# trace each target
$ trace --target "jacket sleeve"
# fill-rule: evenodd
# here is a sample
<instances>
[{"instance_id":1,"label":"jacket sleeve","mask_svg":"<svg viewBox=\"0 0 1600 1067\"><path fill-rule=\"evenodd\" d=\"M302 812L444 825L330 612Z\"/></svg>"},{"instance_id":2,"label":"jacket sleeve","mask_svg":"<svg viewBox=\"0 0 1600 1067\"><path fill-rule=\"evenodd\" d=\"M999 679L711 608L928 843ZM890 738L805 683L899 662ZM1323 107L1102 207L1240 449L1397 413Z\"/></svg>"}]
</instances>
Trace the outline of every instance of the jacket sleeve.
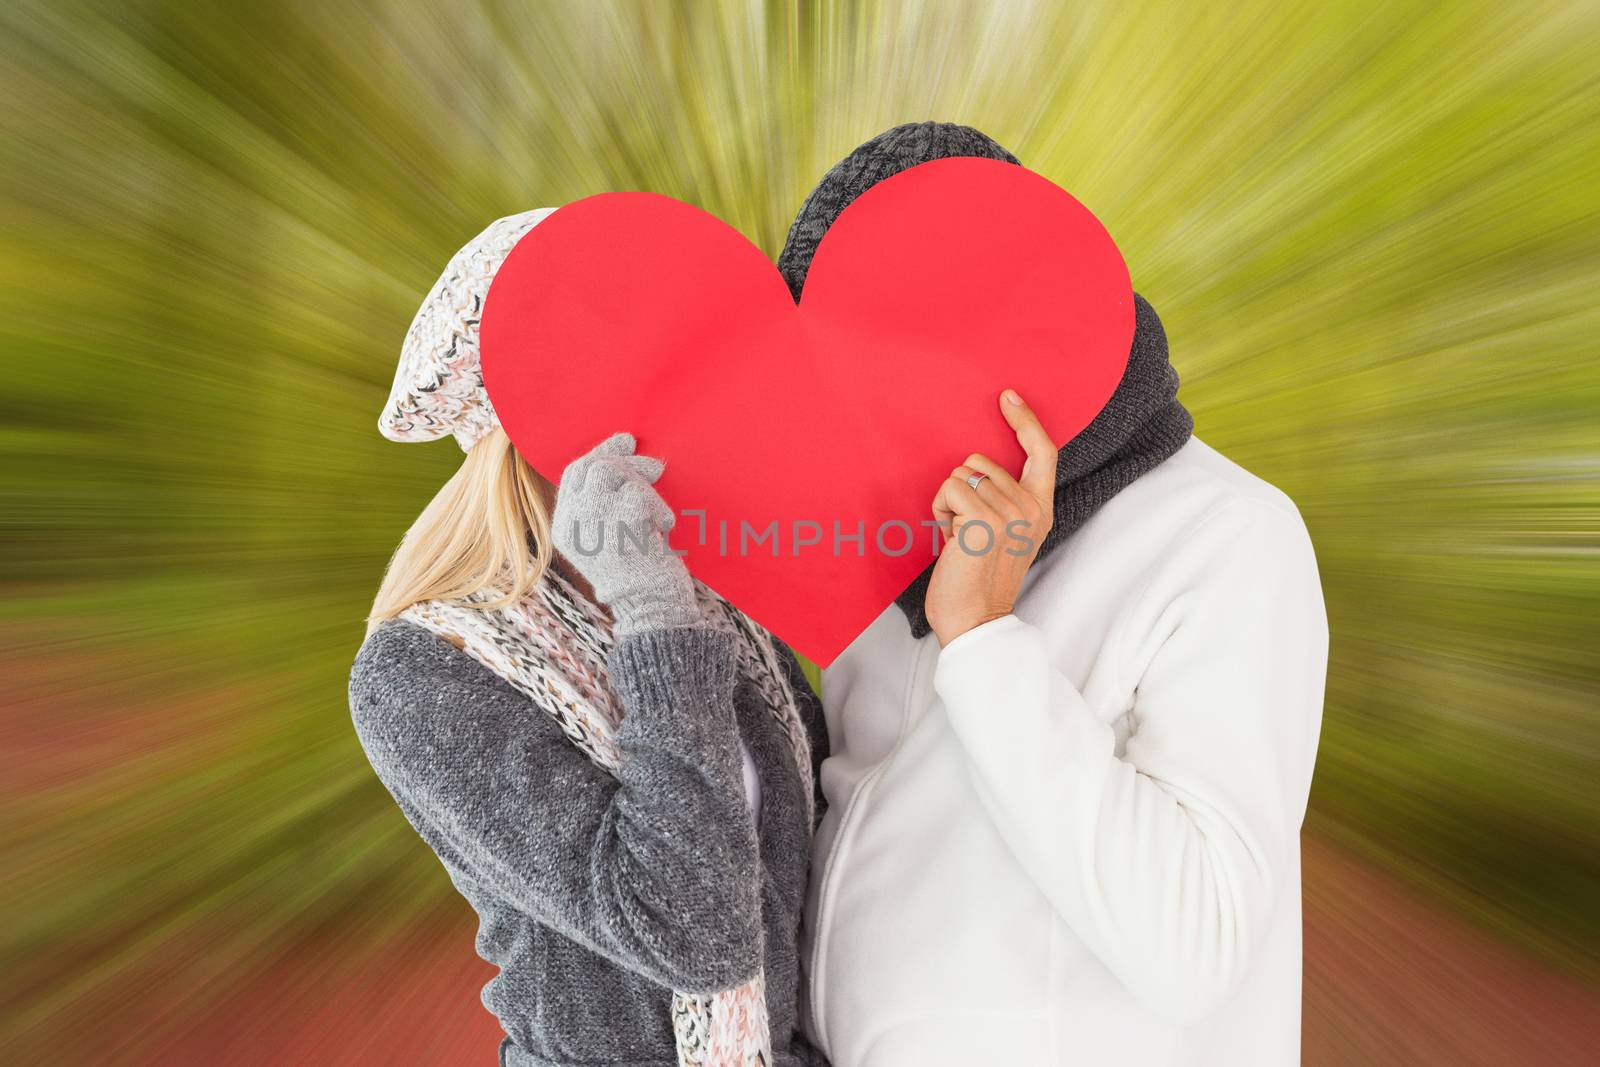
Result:
<instances>
[{"instance_id":1,"label":"jacket sleeve","mask_svg":"<svg viewBox=\"0 0 1600 1067\"><path fill-rule=\"evenodd\" d=\"M592 762L522 693L432 633L405 622L390 622L372 635L359 653L351 675L350 700L357 733L376 771L416 828L442 859L539 922L629 969L671 988L695 992L729 988L752 978L760 968L761 939L757 841L744 796L734 708L735 677L733 635L689 626L629 635L616 645L608 667L625 715L615 737L623 759L615 777Z\"/></svg>"},{"instance_id":2,"label":"jacket sleeve","mask_svg":"<svg viewBox=\"0 0 1600 1067\"><path fill-rule=\"evenodd\" d=\"M1326 620L1314 556L1302 523L1292 511L1250 501L1233 505L1176 546L1165 576L1152 580L1131 617L1149 620L1126 631L1108 653L1140 673L1115 688L1133 691L1134 730L1119 758L1112 729L1054 665L1042 631L1010 615L958 636L942 653L934 677L990 818L1063 920L1120 980L1155 1011L1181 1023L1204 1018L1226 999L1245 975L1283 884L1293 876L1320 723L1327 650Z\"/></svg>"}]
</instances>

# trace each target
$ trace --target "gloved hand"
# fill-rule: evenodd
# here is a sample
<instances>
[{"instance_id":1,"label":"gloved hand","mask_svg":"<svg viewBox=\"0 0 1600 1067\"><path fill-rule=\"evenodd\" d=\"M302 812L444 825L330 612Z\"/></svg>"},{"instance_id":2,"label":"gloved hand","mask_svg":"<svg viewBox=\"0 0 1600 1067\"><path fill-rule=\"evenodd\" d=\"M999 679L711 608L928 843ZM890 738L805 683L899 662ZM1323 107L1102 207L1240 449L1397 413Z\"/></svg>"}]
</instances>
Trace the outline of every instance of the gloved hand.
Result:
<instances>
[{"instance_id":1,"label":"gloved hand","mask_svg":"<svg viewBox=\"0 0 1600 1067\"><path fill-rule=\"evenodd\" d=\"M552 524L553 547L590 583L598 600L612 610L615 635L701 624L692 580L681 558L670 553L665 537L676 521L673 513L653 487L664 466L660 459L635 454L636 441L631 434L618 432L567 466L559 482Z\"/></svg>"}]
</instances>

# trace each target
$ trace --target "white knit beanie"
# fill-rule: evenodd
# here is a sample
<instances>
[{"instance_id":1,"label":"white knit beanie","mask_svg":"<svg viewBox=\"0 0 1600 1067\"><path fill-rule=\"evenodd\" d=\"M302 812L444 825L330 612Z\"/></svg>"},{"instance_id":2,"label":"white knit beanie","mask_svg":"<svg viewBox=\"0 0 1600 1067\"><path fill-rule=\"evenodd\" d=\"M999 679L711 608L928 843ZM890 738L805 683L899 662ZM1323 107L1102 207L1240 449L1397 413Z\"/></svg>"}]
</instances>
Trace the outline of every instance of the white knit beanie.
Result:
<instances>
[{"instance_id":1,"label":"white knit beanie","mask_svg":"<svg viewBox=\"0 0 1600 1067\"><path fill-rule=\"evenodd\" d=\"M496 220L454 255L420 307L407 333L392 389L377 426L385 437L398 442L428 441L452 434L464 452L499 424L483 383L479 347L479 325L483 305L496 272L518 240L556 209L540 208Z\"/></svg>"}]
</instances>

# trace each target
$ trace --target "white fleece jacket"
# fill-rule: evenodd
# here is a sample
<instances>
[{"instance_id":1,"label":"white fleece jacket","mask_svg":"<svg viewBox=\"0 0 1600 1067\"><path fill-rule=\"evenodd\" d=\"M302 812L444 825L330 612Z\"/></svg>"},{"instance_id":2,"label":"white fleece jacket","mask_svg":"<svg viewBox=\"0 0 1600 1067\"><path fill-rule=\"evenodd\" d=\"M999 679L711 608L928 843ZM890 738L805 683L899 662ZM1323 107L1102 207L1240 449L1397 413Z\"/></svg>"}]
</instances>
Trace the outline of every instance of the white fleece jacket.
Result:
<instances>
[{"instance_id":1,"label":"white fleece jacket","mask_svg":"<svg viewBox=\"0 0 1600 1067\"><path fill-rule=\"evenodd\" d=\"M1029 574L1013 614L964 633L941 652L933 635L915 642L901 610L891 606L823 676L832 755L821 768L829 812L819 832L807 911L813 1037L837 1067L1153 1064L1296 1064L1300 1045L1300 898L1298 846L1320 726L1327 648L1326 618L1311 541L1290 499L1195 439L1124 491Z\"/></svg>"}]
</instances>

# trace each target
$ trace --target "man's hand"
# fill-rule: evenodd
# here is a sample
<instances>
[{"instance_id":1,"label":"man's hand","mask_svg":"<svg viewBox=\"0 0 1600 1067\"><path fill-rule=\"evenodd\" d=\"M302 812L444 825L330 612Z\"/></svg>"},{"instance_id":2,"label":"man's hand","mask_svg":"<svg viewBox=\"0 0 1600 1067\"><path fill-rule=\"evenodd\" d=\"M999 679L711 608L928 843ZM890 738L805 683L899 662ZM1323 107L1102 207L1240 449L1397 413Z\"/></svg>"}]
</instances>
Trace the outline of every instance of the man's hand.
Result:
<instances>
[{"instance_id":1,"label":"man's hand","mask_svg":"<svg viewBox=\"0 0 1600 1067\"><path fill-rule=\"evenodd\" d=\"M966 631L1011 613L1023 580L1052 524L1057 449L1033 412L1012 389L1000 396L1000 408L1028 457L1018 479L985 455L973 454L941 484L932 502L933 517L947 530L947 539L934 570L925 601L926 616L942 647Z\"/></svg>"}]
</instances>

